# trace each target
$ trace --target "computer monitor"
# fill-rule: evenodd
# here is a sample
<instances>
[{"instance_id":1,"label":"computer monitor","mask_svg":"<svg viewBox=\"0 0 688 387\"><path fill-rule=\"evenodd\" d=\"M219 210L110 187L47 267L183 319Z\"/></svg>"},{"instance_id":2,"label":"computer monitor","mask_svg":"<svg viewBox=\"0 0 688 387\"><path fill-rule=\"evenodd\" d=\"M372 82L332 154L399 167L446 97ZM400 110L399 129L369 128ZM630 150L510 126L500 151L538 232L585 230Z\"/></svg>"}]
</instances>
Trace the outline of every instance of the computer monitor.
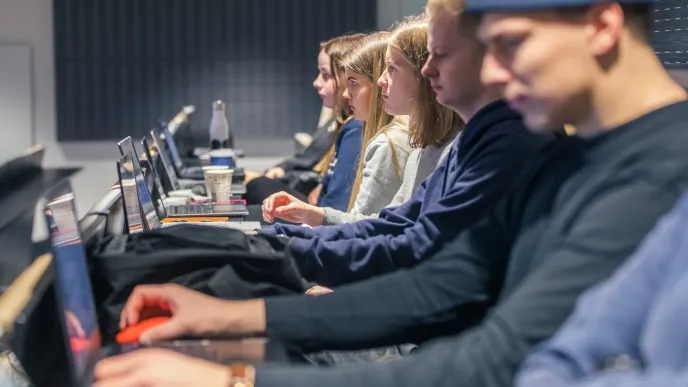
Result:
<instances>
[{"instance_id":1,"label":"computer monitor","mask_svg":"<svg viewBox=\"0 0 688 387\"><path fill-rule=\"evenodd\" d=\"M49 239L53 255L53 262L55 274L55 292L67 351L69 370L73 380L83 384L90 375L90 369L99 355L101 344L101 337L88 269L84 245L79 228L73 192L68 182L63 182L43 197L47 202L45 209L45 216L49 231Z\"/></svg>"}]
</instances>

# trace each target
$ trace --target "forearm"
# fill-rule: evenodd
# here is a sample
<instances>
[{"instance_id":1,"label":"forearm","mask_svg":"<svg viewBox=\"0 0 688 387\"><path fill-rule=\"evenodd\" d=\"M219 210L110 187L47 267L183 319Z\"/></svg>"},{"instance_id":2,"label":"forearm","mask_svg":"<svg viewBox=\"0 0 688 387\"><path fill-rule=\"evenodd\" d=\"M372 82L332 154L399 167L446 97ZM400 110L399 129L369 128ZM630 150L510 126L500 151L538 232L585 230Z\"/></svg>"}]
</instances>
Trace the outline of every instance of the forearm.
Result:
<instances>
[{"instance_id":1,"label":"forearm","mask_svg":"<svg viewBox=\"0 0 688 387\"><path fill-rule=\"evenodd\" d=\"M293 225L289 225L276 223L269 227L263 228L258 230L258 234L266 236L266 237L275 238L280 235L284 235L291 238L298 238L309 239L317 236L313 229L308 227Z\"/></svg>"},{"instance_id":2,"label":"forearm","mask_svg":"<svg viewBox=\"0 0 688 387\"><path fill-rule=\"evenodd\" d=\"M465 377L462 369L457 367L452 345L441 348L436 348L390 362L355 364L333 367L297 366L257 366L256 371L256 387L319 387L323 386L334 387L341 387L362 386L369 387L414 387L421 386L444 387L456 387Z\"/></svg>"},{"instance_id":3,"label":"forearm","mask_svg":"<svg viewBox=\"0 0 688 387\"><path fill-rule=\"evenodd\" d=\"M378 219L378 213L366 215L359 213L352 213L340 211L330 208L324 208L324 226L329 226L354 223L362 220L373 219Z\"/></svg>"},{"instance_id":4,"label":"forearm","mask_svg":"<svg viewBox=\"0 0 688 387\"><path fill-rule=\"evenodd\" d=\"M268 335L283 338L297 345L310 350L327 349L357 349L410 342L418 343L445 333L456 333L473 324L481 318L485 308L497 290L496 285L499 281L492 278L484 262L477 255L478 250L490 253L492 257L504 256L499 242L486 246L466 246L467 235L454 242L427 262L410 270L396 272L346 286L336 288L334 292L320 297L295 296L267 298L266 305ZM491 258L490 265L506 265L498 258ZM490 233L497 240L496 233Z\"/></svg>"},{"instance_id":5,"label":"forearm","mask_svg":"<svg viewBox=\"0 0 688 387\"><path fill-rule=\"evenodd\" d=\"M254 335L263 335L266 331L266 308L264 299L255 299L244 301L223 301L222 308L217 314L217 320L205 322L214 325L214 331L220 334L239 335L253 336Z\"/></svg>"},{"instance_id":6,"label":"forearm","mask_svg":"<svg viewBox=\"0 0 688 387\"><path fill-rule=\"evenodd\" d=\"M419 222L412 226L405 228L401 235L385 234L370 237L327 241L319 238L292 240L289 247L292 254L296 258L303 275L307 279L318 282L326 286L334 286L366 279L372 276L384 274L401 268L414 266L438 251L442 243L454 235L440 233L436 226L428 222ZM381 220L372 220L358 223L368 224L379 222ZM338 228L347 225L335 226Z\"/></svg>"}]
</instances>

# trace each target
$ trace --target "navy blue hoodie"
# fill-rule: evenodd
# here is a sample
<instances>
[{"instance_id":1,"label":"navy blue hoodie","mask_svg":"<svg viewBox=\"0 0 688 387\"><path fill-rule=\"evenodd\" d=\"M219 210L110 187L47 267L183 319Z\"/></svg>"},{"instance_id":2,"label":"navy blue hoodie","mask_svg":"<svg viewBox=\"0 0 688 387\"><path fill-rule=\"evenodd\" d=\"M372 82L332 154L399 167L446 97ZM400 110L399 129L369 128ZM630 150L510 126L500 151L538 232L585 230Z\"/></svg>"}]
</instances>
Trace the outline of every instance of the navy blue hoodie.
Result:
<instances>
[{"instance_id":1,"label":"navy blue hoodie","mask_svg":"<svg viewBox=\"0 0 688 387\"><path fill-rule=\"evenodd\" d=\"M425 180L406 204L396 208L383 210L378 219L360 221L355 223L309 229L305 227L278 225L260 231L264 236L275 237L281 234L292 237L289 247L305 278L326 286L332 286L363 279L413 265L436 252L446 242L452 239L463 229L475 222L517 183L519 172L527 161L535 156L553 140L554 136L533 134L526 129L519 114L502 101L495 101L479 111L467 123L459 140L455 142L445 160L432 175Z\"/></svg>"},{"instance_id":2,"label":"navy blue hoodie","mask_svg":"<svg viewBox=\"0 0 688 387\"><path fill-rule=\"evenodd\" d=\"M358 160L362 146L362 133L363 125L362 121L351 119L343 125L338 134L335 143L335 156L322 183L322 188L317 205L320 207L328 207L343 211L347 211L352 189L356 175Z\"/></svg>"}]
</instances>

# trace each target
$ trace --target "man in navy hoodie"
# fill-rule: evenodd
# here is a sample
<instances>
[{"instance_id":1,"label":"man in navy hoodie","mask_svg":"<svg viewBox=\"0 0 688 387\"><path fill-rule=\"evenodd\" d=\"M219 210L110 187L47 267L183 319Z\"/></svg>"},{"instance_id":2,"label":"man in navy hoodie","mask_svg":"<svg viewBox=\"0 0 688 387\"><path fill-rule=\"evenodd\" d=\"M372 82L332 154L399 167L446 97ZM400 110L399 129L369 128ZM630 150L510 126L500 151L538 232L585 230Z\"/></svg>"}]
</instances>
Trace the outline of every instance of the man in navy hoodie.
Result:
<instances>
[{"instance_id":1,"label":"man in navy hoodie","mask_svg":"<svg viewBox=\"0 0 688 387\"><path fill-rule=\"evenodd\" d=\"M439 102L450 107L459 114L466 124L444 161L431 176L424 181L408 202L398 208L382 210L378 219L365 220L350 224L311 228L289 225L276 225L258 232L270 238L291 237L288 249L297 262L304 277L325 286L335 286L364 279L405 267L410 267L431 256L461 231L476 221L518 183L519 175L530 160L553 142L554 136L529 132L522 123L521 116L503 101L497 88L483 85L480 81L482 48L475 36L476 24L466 22L451 46L430 43L432 51L422 73L431 80ZM457 31L447 31L455 36Z\"/></svg>"}]
</instances>

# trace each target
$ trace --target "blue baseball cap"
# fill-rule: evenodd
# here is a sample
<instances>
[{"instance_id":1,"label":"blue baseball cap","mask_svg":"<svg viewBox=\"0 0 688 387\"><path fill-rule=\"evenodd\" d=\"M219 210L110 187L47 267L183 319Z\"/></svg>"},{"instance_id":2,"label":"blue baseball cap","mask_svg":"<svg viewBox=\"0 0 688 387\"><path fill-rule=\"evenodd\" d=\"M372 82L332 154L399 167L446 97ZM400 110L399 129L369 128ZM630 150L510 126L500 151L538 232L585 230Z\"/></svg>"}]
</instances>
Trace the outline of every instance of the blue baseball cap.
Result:
<instances>
[{"instance_id":1,"label":"blue baseball cap","mask_svg":"<svg viewBox=\"0 0 688 387\"><path fill-rule=\"evenodd\" d=\"M518 11L523 11L553 8L564 8L590 5L604 1L600 0L467 0L465 7L466 12L495 12ZM654 2L654 0L617 0L612 2L623 4L649 4Z\"/></svg>"}]
</instances>

